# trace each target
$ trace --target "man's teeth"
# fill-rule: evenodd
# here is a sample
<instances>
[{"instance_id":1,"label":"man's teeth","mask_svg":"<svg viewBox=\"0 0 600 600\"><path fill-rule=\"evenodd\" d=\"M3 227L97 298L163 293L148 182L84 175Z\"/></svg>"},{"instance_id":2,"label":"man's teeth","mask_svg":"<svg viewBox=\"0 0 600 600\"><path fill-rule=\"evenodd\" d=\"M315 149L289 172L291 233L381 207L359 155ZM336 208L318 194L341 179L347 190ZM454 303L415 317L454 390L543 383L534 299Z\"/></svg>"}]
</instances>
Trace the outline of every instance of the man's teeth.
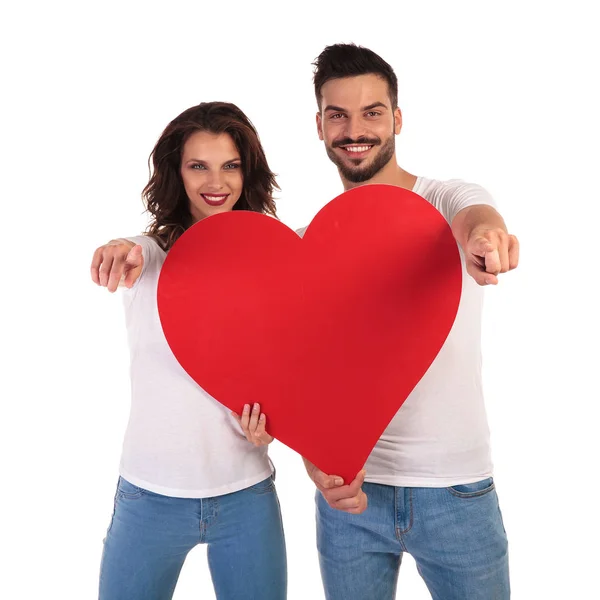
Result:
<instances>
[{"instance_id":1,"label":"man's teeth","mask_svg":"<svg viewBox=\"0 0 600 600\"><path fill-rule=\"evenodd\" d=\"M373 146L370 145L366 145L368 146L345 147L344 148L345 150L350 152L354 152L358 153L359 152L364 152L368 150Z\"/></svg>"}]
</instances>

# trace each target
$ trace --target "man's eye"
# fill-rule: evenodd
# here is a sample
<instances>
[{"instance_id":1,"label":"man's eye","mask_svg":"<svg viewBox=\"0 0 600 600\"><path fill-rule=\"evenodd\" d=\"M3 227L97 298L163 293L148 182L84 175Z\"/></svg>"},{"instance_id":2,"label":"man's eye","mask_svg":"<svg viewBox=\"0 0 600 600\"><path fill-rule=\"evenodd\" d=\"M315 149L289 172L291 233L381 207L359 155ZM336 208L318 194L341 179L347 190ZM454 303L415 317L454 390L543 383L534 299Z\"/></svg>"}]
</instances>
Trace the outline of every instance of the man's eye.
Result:
<instances>
[{"instance_id":1,"label":"man's eye","mask_svg":"<svg viewBox=\"0 0 600 600\"><path fill-rule=\"evenodd\" d=\"M344 117L345 115L341 113L335 113L330 116L331 119L336 119Z\"/></svg>"},{"instance_id":2,"label":"man's eye","mask_svg":"<svg viewBox=\"0 0 600 600\"><path fill-rule=\"evenodd\" d=\"M382 114L376 111L370 111L366 114L369 116L379 116Z\"/></svg>"}]
</instances>

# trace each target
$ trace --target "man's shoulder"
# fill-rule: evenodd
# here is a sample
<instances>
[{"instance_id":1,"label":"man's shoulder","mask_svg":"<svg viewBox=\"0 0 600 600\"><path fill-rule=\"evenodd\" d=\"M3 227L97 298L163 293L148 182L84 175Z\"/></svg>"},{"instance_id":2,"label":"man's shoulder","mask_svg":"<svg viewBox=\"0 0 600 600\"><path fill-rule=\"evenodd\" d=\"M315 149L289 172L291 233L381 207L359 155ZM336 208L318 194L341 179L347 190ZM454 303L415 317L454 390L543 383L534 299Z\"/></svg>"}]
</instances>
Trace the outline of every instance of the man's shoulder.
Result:
<instances>
[{"instance_id":1,"label":"man's shoulder","mask_svg":"<svg viewBox=\"0 0 600 600\"><path fill-rule=\"evenodd\" d=\"M438 180L420 177L413 190L436 208L445 217L449 224L460 211L471 206L480 205L489 205L495 208L495 202L488 190L478 184L459 179Z\"/></svg>"},{"instance_id":2,"label":"man's shoulder","mask_svg":"<svg viewBox=\"0 0 600 600\"><path fill-rule=\"evenodd\" d=\"M433 195L445 194L462 193L467 191L482 190L482 186L476 183L457 178L449 179L437 179L419 176L413 190L414 192L426 197Z\"/></svg>"}]
</instances>

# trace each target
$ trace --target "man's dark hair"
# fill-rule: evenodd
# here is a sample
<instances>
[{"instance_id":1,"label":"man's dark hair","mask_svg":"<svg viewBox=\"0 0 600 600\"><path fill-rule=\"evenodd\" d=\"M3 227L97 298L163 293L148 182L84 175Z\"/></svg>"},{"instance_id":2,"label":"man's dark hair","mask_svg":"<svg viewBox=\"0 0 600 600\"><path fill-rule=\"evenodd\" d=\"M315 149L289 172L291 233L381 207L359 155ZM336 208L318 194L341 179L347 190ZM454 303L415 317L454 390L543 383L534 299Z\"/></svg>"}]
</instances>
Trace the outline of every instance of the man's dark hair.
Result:
<instances>
[{"instance_id":1,"label":"man's dark hair","mask_svg":"<svg viewBox=\"0 0 600 600\"><path fill-rule=\"evenodd\" d=\"M387 81L392 109L398 108L398 83L397 78L391 66L378 55L369 49L353 44L335 44L325 48L317 58L313 64L315 68L313 77L317 102L320 110L322 97L321 92L322 86L329 80L368 74L375 74Z\"/></svg>"}]
</instances>

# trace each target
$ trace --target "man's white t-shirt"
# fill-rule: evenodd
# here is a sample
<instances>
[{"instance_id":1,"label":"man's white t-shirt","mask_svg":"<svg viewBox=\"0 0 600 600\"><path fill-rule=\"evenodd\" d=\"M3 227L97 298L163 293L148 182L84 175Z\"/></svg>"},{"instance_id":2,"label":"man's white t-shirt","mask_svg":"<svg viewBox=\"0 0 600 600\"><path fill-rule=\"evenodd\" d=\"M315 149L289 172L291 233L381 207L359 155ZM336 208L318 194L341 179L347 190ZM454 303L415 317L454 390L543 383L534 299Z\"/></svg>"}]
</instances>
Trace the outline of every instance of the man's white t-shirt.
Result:
<instances>
[{"instance_id":1,"label":"man's white t-shirt","mask_svg":"<svg viewBox=\"0 0 600 600\"><path fill-rule=\"evenodd\" d=\"M462 294L455 322L445 343L431 366L392 420L372 452L366 464L366 481L396 486L415 487L442 487L475 482L491 476L493 468L490 451L490 438L482 388L481 363L481 326L483 290L466 272L464 258L461 251L463 270ZM449 225L459 211L470 206L484 204L496 206L490 194L480 186L458 180L438 181L419 177L412 191L429 201L445 218Z\"/></svg>"},{"instance_id":2,"label":"man's white t-shirt","mask_svg":"<svg viewBox=\"0 0 600 600\"><path fill-rule=\"evenodd\" d=\"M375 446L365 466L367 482L406 487L442 487L476 482L492 475L489 431L482 389L481 364L481 325L483 290L466 272L463 254L461 250L463 269L462 294L455 322L447 340L429 369L398 411ZM467 207L482 204L496 206L491 195L480 186L459 180L441 181L418 177L413 190L432 204L450 224L458 212ZM297 232L303 236L305 227Z\"/></svg>"},{"instance_id":3,"label":"man's white t-shirt","mask_svg":"<svg viewBox=\"0 0 600 600\"><path fill-rule=\"evenodd\" d=\"M272 472L266 447L256 447L246 440L240 427L227 409L206 393L181 367L170 350L159 320L156 295L159 274L166 254L150 236L136 236L128 239L142 246L144 262L142 272L132 289L124 289L124 304L131 359L131 413L125 436L120 466L120 475L134 485L167 496L187 498L204 498L235 492L253 485L267 478ZM198 317L190 313L190 319Z\"/></svg>"}]
</instances>

